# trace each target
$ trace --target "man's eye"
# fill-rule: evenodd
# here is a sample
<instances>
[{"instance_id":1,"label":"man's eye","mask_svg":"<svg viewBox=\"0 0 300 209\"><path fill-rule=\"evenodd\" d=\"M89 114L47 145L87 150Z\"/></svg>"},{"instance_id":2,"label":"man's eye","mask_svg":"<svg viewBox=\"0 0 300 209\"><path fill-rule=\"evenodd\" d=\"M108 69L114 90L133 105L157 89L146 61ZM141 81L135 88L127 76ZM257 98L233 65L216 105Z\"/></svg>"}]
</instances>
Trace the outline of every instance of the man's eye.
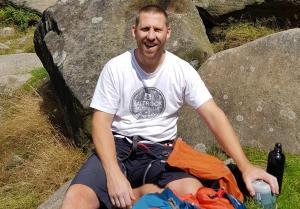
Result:
<instances>
[{"instance_id":1,"label":"man's eye","mask_svg":"<svg viewBox=\"0 0 300 209\"><path fill-rule=\"evenodd\" d=\"M159 29L154 29L155 32L161 32L163 30Z\"/></svg>"},{"instance_id":2,"label":"man's eye","mask_svg":"<svg viewBox=\"0 0 300 209\"><path fill-rule=\"evenodd\" d=\"M142 31L145 32L149 30L149 28L141 28Z\"/></svg>"}]
</instances>

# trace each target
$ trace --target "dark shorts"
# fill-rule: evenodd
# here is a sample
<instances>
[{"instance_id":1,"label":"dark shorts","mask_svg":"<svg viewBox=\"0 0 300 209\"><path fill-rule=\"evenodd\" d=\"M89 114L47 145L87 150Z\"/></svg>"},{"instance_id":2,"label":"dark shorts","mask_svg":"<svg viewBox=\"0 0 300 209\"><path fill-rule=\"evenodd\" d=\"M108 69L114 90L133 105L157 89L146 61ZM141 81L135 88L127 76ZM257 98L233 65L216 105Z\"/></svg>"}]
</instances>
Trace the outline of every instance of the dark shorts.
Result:
<instances>
[{"instance_id":1,"label":"dark shorts","mask_svg":"<svg viewBox=\"0 0 300 209\"><path fill-rule=\"evenodd\" d=\"M132 144L125 139L119 138L115 138L116 149L119 165L134 189L146 183L152 183L164 188L169 182L184 178L195 178L195 177L179 169L167 165L165 161L172 150L172 146L169 144L138 144L132 153ZM71 184L83 184L93 189L101 202L101 209L105 205L108 209L113 208L107 191L106 178L105 173L100 160L96 154L92 154L87 160L76 175Z\"/></svg>"}]
</instances>

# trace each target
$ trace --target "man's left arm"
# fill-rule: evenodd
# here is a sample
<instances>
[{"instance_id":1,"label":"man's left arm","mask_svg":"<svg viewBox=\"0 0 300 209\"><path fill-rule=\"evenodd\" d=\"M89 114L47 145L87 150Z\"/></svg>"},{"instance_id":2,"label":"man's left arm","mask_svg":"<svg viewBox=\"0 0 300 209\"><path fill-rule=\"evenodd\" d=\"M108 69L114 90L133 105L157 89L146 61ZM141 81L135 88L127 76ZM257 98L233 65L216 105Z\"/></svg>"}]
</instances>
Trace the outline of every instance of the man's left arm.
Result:
<instances>
[{"instance_id":1,"label":"man's left arm","mask_svg":"<svg viewBox=\"0 0 300 209\"><path fill-rule=\"evenodd\" d=\"M266 171L251 164L244 153L242 149L238 138L229 121L224 113L216 104L212 99L211 99L206 102L196 109L197 113L203 118L217 139L219 143L226 153L233 158L242 173L244 181L249 192L253 196L255 193L251 183L257 179L261 179L268 183L271 187L273 193L278 194L279 192L277 180L275 177L267 173Z\"/></svg>"}]
</instances>

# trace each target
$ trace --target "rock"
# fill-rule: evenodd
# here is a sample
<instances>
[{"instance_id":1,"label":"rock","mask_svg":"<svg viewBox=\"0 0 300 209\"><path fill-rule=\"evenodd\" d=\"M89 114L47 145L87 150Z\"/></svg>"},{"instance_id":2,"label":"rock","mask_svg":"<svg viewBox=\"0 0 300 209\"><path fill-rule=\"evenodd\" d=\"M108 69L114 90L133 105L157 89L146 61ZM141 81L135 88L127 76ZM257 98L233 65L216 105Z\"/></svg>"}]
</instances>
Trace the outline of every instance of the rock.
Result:
<instances>
[{"instance_id":1,"label":"rock","mask_svg":"<svg viewBox=\"0 0 300 209\"><path fill-rule=\"evenodd\" d=\"M10 47L8 45L1 43L0 44L0 49L9 49Z\"/></svg>"},{"instance_id":2,"label":"rock","mask_svg":"<svg viewBox=\"0 0 300 209\"><path fill-rule=\"evenodd\" d=\"M28 39L29 38L25 36L20 38L19 37L18 41L20 45L24 45L27 41Z\"/></svg>"},{"instance_id":3,"label":"rock","mask_svg":"<svg viewBox=\"0 0 300 209\"><path fill-rule=\"evenodd\" d=\"M71 182L71 180L70 180L61 187L51 196L42 204L36 209L59 209L63 201L64 195L68 188Z\"/></svg>"},{"instance_id":4,"label":"rock","mask_svg":"<svg viewBox=\"0 0 300 209\"><path fill-rule=\"evenodd\" d=\"M17 54L23 53L24 51L20 49L16 49L15 52Z\"/></svg>"},{"instance_id":5,"label":"rock","mask_svg":"<svg viewBox=\"0 0 300 209\"><path fill-rule=\"evenodd\" d=\"M44 10L45 10L51 6L52 6L59 0L4 0L6 5L9 4L9 5L13 5L19 7L20 7L34 11L38 12L38 13L42 14Z\"/></svg>"},{"instance_id":6,"label":"rock","mask_svg":"<svg viewBox=\"0 0 300 209\"><path fill-rule=\"evenodd\" d=\"M11 27L5 27L1 29L0 30L0 35L3 36L10 36L15 34L15 29Z\"/></svg>"},{"instance_id":7,"label":"rock","mask_svg":"<svg viewBox=\"0 0 300 209\"><path fill-rule=\"evenodd\" d=\"M224 1L216 0L192 0L193 2L196 6L205 10L212 16L218 16L222 15L235 11L244 9L246 6L256 4L260 4L264 2L264 0L242 0L244 1L238 0L222 0Z\"/></svg>"},{"instance_id":8,"label":"rock","mask_svg":"<svg viewBox=\"0 0 300 209\"><path fill-rule=\"evenodd\" d=\"M0 188L0 193L2 193L3 195L3 193L11 191L13 188L13 187L9 185L5 185L1 187Z\"/></svg>"},{"instance_id":9,"label":"rock","mask_svg":"<svg viewBox=\"0 0 300 209\"><path fill-rule=\"evenodd\" d=\"M300 29L293 29L267 36L233 49L226 50L218 53L209 58L206 63L202 65L199 71L203 79L210 90L216 102L224 111L228 117L240 138L242 145L263 148L267 151L274 146L275 142L282 142L284 150L293 153L300 154L300 90L300 64L299 60L300 52ZM214 138L204 123L198 119L195 113L186 108L182 113L183 118L179 119L179 136L185 136L193 142L193 144L201 142L205 143L212 142Z\"/></svg>"},{"instance_id":10,"label":"rock","mask_svg":"<svg viewBox=\"0 0 300 209\"><path fill-rule=\"evenodd\" d=\"M71 136L78 145L86 143L88 137L90 133L85 127L89 127L90 111L88 107L100 72L104 64L111 58L122 53L131 48L135 47L135 42L131 36L130 30L137 10L144 4L143 1L114 1L105 0L101 1L95 0L85 1L69 0L67 1L59 1L55 6L50 8L44 12L43 17L37 28L34 39L36 51L48 72L65 111L65 118L68 129ZM187 0L181 1L177 0L168 2L162 1L154 1L167 8L170 15L170 19L173 30L167 49L171 51L195 65L197 68L213 53L203 25L193 4Z\"/></svg>"},{"instance_id":11,"label":"rock","mask_svg":"<svg viewBox=\"0 0 300 209\"><path fill-rule=\"evenodd\" d=\"M206 153L207 152L207 148L205 144L201 143L199 143L195 145L194 148L196 150L200 152L202 152Z\"/></svg>"},{"instance_id":12,"label":"rock","mask_svg":"<svg viewBox=\"0 0 300 209\"><path fill-rule=\"evenodd\" d=\"M227 165L231 164L235 164L235 161L231 158L227 158L229 159L224 160L224 164Z\"/></svg>"},{"instance_id":13,"label":"rock","mask_svg":"<svg viewBox=\"0 0 300 209\"><path fill-rule=\"evenodd\" d=\"M0 55L0 64L1 62L0 69L0 77L2 76L20 74L27 73L31 72L33 68L42 67L42 64L39 59L35 53L24 53L22 54Z\"/></svg>"},{"instance_id":14,"label":"rock","mask_svg":"<svg viewBox=\"0 0 300 209\"><path fill-rule=\"evenodd\" d=\"M6 92L13 91L18 88L31 78L31 74L30 73L33 69L38 67L42 67L42 65L35 53L23 53L23 54L1 55L0 56L0 91L2 92Z\"/></svg>"},{"instance_id":15,"label":"rock","mask_svg":"<svg viewBox=\"0 0 300 209\"><path fill-rule=\"evenodd\" d=\"M300 12L300 0L242 0L244 1L236 0L228 0L224 1L216 0L193 0L194 4L196 5L201 16L203 20L207 26L216 25L228 21L234 18L238 20L243 19L249 19L253 21L257 21L257 19L270 19L271 23L268 24L274 24L274 27L288 28L299 27L300 25L300 20L299 16Z\"/></svg>"},{"instance_id":16,"label":"rock","mask_svg":"<svg viewBox=\"0 0 300 209\"><path fill-rule=\"evenodd\" d=\"M24 160L23 158L22 158L18 155L14 154L5 165L4 168L5 170L9 170L18 166L22 164L23 164Z\"/></svg>"},{"instance_id":17,"label":"rock","mask_svg":"<svg viewBox=\"0 0 300 209\"><path fill-rule=\"evenodd\" d=\"M12 44L12 41L10 40L6 41L5 40L4 44L8 45Z\"/></svg>"},{"instance_id":18,"label":"rock","mask_svg":"<svg viewBox=\"0 0 300 209\"><path fill-rule=\"evenodd\" d=\"M9 93L17 89L23 85L24 84L31 78L31 74L29 73L25 73L27 74L13 75L1 76L0 79L0 87L1 93Z\"/></svg>"}]
</instances>

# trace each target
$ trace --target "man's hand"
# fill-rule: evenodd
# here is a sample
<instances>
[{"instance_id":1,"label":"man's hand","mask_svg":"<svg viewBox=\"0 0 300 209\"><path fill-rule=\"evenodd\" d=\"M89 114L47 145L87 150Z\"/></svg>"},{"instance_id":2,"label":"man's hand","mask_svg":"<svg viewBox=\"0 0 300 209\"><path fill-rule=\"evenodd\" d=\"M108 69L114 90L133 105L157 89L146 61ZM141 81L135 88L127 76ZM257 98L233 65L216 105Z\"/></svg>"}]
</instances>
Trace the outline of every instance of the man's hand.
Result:
<instances>
[{"instance_id":1,"label":"man's hand","mask_svg":"<svg viewBox=\"0 0 300 209\"><path fill-rule=\"evenodd\" d=\"M133 191L129 182L122 172L118 169L113 172L107 176L107 181L108 193L110 197L110 199L113 205L118 208L131 208L132 204L132 200L136 200L134 196Z\"/></svg>"},{"instance_id":2,"label":"man's hand","mask_svg":"<svg viewBox=\"0 0 300 209\"><path fill-rule=\"evenodd\" d=\"M254 196L255 194L254 187L253 189L252 182L259 179L264 181L268 183L270 185L271 189L271 191L275 194L279 194L279 188L278 183L276 177L272 176L262 169L249 164L246 169L245 168L242 172L244 181L249 192L251 196Z\"/></svg>"},{"instance_id":3,"label":"man's hand","mask_svg":"<svg viewBox=\"0 0 300 209\"><path fill-rule=\"evenodd\" d=\"M215 104L213 100L209 100L197 109L198 114L203 117L206 122L216 137L219 143L227 154L232 157L243 174L243 178L250 195L255 195L254 188L253 190L252 182L258 179L264 180L266 182L271 186L271 189L274 194L279 194L279 189L277 179L273 176L269 174L265 171L259 168L252 165L247 158L242 149L238 138L229 121L222 110Z\"/></svg>"},{"instance_id":4,"label":"man's hand","mask_svg":"<svg viewBox=\"0 0 300 209\"><path fill-rule=\"evenodd\" d=\"M129 208L132 204L132 200L136 199L135 198L130 184L124 175L121 171L118 164L116 156L116 152L114 138L111 131L111 126L113 119L114 115L100 111L95 111L92 122L93 123L93 127L92 131L93 139L97 153L100 158L107 177L107 184L108 192L111 201L114 206L120 208Z\"/></svg>"}]
</instances>

